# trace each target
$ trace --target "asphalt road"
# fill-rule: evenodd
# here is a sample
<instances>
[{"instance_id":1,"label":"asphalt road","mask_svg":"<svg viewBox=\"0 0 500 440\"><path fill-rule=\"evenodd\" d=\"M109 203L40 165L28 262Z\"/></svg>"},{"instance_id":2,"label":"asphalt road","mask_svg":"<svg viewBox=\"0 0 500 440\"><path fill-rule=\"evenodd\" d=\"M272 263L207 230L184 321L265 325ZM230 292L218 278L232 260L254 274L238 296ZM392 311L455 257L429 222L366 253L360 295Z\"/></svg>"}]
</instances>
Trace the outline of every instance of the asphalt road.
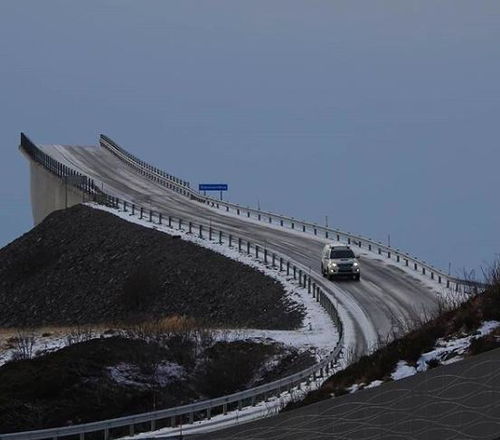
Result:
<instances>
[{"instance_id":1,"label":"asphalt road","mask_svg":"<svg viewBox=\"0 0 500 440\"><path fill-rule=\"evenodd\" d=\"M184 197L140 175L102 147L86 147L53 145L41 147L44 151L59 161L93 178L97 184L102 185L105 192L169 214L213 226L242 237L286 255L314 271L320 273L320 255L325 239L256 221L227 214ZM346 340L352 351L359 355L365 353L380 341L385 341L390 334L399 328L398 321L408 323L419 319L437 309L437 294L415 277L399 268L385 264L374 255L361 252L360 264L362 272L362 281L325 281L325 289L334 296L345 311L343 317L347 331Z\"/></svg>"}]
</instances>

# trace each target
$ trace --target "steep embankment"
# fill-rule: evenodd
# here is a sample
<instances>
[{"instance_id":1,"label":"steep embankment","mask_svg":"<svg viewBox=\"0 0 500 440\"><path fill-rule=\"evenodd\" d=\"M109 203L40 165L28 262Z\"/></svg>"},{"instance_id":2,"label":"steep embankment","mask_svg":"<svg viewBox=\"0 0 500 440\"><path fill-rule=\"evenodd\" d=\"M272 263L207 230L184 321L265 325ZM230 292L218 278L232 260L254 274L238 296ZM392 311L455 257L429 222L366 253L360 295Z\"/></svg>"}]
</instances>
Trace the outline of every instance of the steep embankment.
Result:
<instances>
[{"instance_id":1,"label":"steep embankment","mask_svg":"<svg viewBox=\"0 0 500 440\"><path fill-rule=\"evenodd\" d=\"M299 326L304 315L303 307L287 298L281 284L256 270L208 250L165 234L124 221L111 214L84 206L76 206L70 209L53 213L42 223L0 251L0 326L6 327L100 323L113 323L158 318L174 315L185 315L212 325L276 329L290 329Z\"/></svg>"}]
</instances>

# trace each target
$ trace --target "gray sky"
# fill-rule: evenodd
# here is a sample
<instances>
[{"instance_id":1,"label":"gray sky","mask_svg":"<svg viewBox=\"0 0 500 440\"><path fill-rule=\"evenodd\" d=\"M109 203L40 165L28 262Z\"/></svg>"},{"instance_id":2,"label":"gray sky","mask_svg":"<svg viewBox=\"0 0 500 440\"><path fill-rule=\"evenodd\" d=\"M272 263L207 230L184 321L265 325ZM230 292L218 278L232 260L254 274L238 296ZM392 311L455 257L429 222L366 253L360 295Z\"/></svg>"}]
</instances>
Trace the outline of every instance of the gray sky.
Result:
<instances>
[{"instance_id":1,"label":"gray sky","mask_svg":"<svg viewBox=\"0 0 500 440\"><path fill-rule=\"evenodd\" d=\"M0 0L0 139L2 151L0 197L0 245L6 244L31 227L28 166L17 150L19 131L24 131L38 143L95 144L99 133L104 132L138 156L194 183L229 183L229 199L270 210L320 222L328 215L331 225L385 241L389 233L393 244L445 269L451 261L453 272L491 262L500 250L499 164L500 82L500 2L496 0L342 1L258 1L122 0L106 1Z\"/></svg>"}]
</instances>

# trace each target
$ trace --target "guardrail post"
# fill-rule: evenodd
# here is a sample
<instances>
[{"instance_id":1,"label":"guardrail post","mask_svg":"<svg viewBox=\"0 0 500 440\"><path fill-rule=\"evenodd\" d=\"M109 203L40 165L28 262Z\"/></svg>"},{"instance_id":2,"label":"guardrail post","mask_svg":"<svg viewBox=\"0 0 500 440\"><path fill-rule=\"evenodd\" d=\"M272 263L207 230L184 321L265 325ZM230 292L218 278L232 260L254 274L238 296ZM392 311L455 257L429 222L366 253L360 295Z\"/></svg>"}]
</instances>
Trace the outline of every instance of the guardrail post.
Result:
<instances>
[{"instance_id":1,"label":"guardrail post","mask_svg":"<svg viewBox=\"0 0 500 440\"><path fill-rule=\"evenodd\" d=\"M280 226L283 227L284 226L283 221L283 219L280 219Z\"/></svg>"},{"instance_id":2,"label":"guardrail post","mask_svg":"<svg viewBox=\"0 0 500 440\"><path fill-rule=\"evenodd\" d=\"M168 224L169 228L172 228L172 217L170 216L168 216Z\"/></svg>"},{"instance_id":3,"label":"guardrail post","mask_svg":"<svg viewBox=\"0 0 500 440\"><path fill-rule=\"evenodd\" d=\"M372 245L370 243L368 246L369 251L373 250L372 249Z\"/></svg>"},{"instance_id":4,"label":"guardrail post","mask_svg":"<svg viewBox=\"0 0 500 440\"><path fill-rule=\"evenodd\" d=\"M418 270L418 268L417 263L414 263L414 270Z\"/></svg>"},{"instance_id":5,"label":"guardrail post","mask_svg":"<svg viewBox=\"0 0 500 440\"><path fill-rule=\"evenodd\" d=\"M155 431L156 429L156 420L151 420L150 425L150 431Z\"/></svg>"},{"instance_id":6,"label":"guardrail post","mask_svg":"<svg viewBox=\"0 0 500 440\"><path fill-rule=\"evenodd\" d=\"M149 217L149 222L152 222L153 218L153 212L150 208Z\"/></svg>"},{"instance_id":7,"label":"guardrail post","mask_svg":"<svg viewBox=\"0 0 500 440\"><path fill-rule=\"evenodd\" d=\"M272 222L272 218L273 217L269 216L269 221L270 225Z\"/></svg>"},{"instance_id":8,"label":"guardrail post","mask_svg":"<svg viewBox=\"0 0 500 440\"><path fill-rule=\"evenodd\" d=\"M314 227L314 235L317 235L317 229L318 228Z\"/></svg>"},{"instance_id":9,"label":"guardrail post","mask_svg":"<svg viewBox=\"0 0 500 440\"><path fill-rule=\"evenodd\" d=\"M255 245L255 256L257 260L259 257L259 246L257 245Z\"/></svg>"},{"instance_id":10,"label":"guardrail post","mask_svg":"<svg viewBox=\"0 0 500 440\"><path fill-rule=\"evenodd\" d=\"M299 269L298 282L299 280L299 286L302 287L302 270Z\"/></svg>"},{"instance_id":11,"label":"guardrail post","mask_svg":"<svg viewBox=\"0 0 500 440\"><path fill-rule=\"evenodd\" d=\"M251 253L251 243L247 241L247 254L250 255Z\"/></svg>"},{"instance_id":12,"label":"guardrail post","mask_svg":"<svg viewBox=\"0 0 500 440\"><path fill-rule=\"evenodd\" d=\"M261 221L261 215L259 212L258 216L258 220Z\"/></svg>"},{"instance_id":13,"label":"guardrail post","mask_svg":"<svg viewBox=\"0 0 500 440\"><path fill-rule=\"evenodd\" d=\"M378 254L381 255L382 251L381 252L381 248L378 248Z\"/></svg>"},{"instance_id":14,"label":"guardrail post","mask_svg":"<svg viewBox=\"0 0 500 440\"><path fill-rule=\"evenodd\" d=\"M162 225L162 213L159 213L158 216L158 224L161 225Z\"/></svg>"},{"instance_id":15,"label":"guardrail post","mask_svg":"<svg viewBox=\"0 0 500 440\"><path fill-rule=\"evenodd\" d=\"M405 259L405 265L408 266L409 266L409 260L407 259Z\"/></svg>"},{"instance_id":16,"label":"guardrail post","mask_svg":"<svg viewBox=\"0 0 500 440\"><path fill-rule=\"evenodd\" d=\"M351 243L351 239L352 238L348 237L348 242L349 246Z\"/></svg>"},{"instance_id":17,"label":"guardrail post","mask_svg":"<svg viewBox=\"0 0 500 440\"><path fill-rule=\"evenodd\" d=\"M311 291L311 279L309 276L307 281L308 287L308 292L310 295Z\"/></svg>"},{"instance_id":18,"label":"guardrail post","mask_svg":"<svg viewBox=\"0 0 500 440\"><path fill-rule=\"evenodd\" d=\"M223 244L222 239L222 231L219 231L219 244L221 245Z\"/></svg>"},{"instance_id":19,"label":"guardrail post","mask_svg":"<svg viewBox=\"0 0 500 440\"><path fill-rule=\"evenodd\" d=\"M178 227L179 230L182 230L182 220L183 219L179 218Z\"/></svg>"},{"instance_id":20,"label":"guardrail post","mask_svg":"<svg viewBox=\"0 0 500 440\"><path fill-rule=\"evenodd\" d=\"M340 241L340 235L338 234L336 234L336 237L337 241Z\"/></svg>"},{"instance_id":21,"label":"guardrail post","mask_svg":"<svg viewBox=\"0 0 500 440\"><path fill-rule=\"evenodd\" d=\"M290 263L288 260L286 264L286 268L287 276L291 275L290 274Z\"/></svg>"},{"instance_id":22,"label":"guardrail post","mask_svg":"<svg viewBox=\"0 0 500 440\"><path fill-rule=\"evenodd\" d=\"M283 270L283 259L281 256L279 260L280 262L280 269L279 269L281 273Z\"/></svg>"},{"instance_id":23,"label":"guardrail post","mask_svg":"<svg viewBox=\"0 0 500 440\"><path fill-rule=\"evenodd\" d=\"M193 424L194 420L194 414L195 413L191 412L189 414L189 420L188 422L189 424Z\"/></svg>"},{"instance_id":24,"label":"guardrail post","mask_svg":"<svg viewBox=\"0 0 500 440\"><path fill-rule=\"evenodd\" d=\"M203 227L200 223L199 228L199 238L202 239L203 239Z\"/></svg>"},{"instance_id":25,"label":"guardrail post","mask_svg":"<svg viewBox=\"0 0 500 440\"><path fill-rule=\"evenodd\" d=\"M238 239L238 251L241 252L242 248L242 241L240 237Z\"/></svg>"},{"instance_id":26,"label":"guardrail post","mask_svg":"<svg viewBox=\"0 0 500 440\"><path fill-rule=\"evenodd\" d=\"M447 279L446 287L449 288L450 288L450 281L451 280Z\"/></svg>"},{"instance_id":27,"label":"guardrail post","mask_svg":"<svg viewBox=\"0 0 500 440\"><path fill-rule=\"evenodd\" d=\"M275 265L275 262L276 256L274 252L272 255L272 266L274 269Z\"/></svg>"},{"instance_id":28,"label":"guardrail post","mask_svg":"<svg viewBox=\"0 0 500 440\"><path fill-rule=\"evenodd\" d=\"M303 232L306 232L306 227L303 223L302 228Z\"/></svg>"},{"instance_id":29,"label":"guardrail post","mask_svg":"<svg viewBox=\"0 0 500 440\"><path fill-rule=\"evenodd\" d=\"M327 238L329 238L329 234L328 230L325 230L325 238L329 239Z\"/></svg>"},{"instance_id":30,"label":"guardrail post","mask_svg":"<svg viewBox=\"0 0 500 440\"><path fill-rule=\"evenodd\" d=\"M293 228L295 227L294 222L291 222L291 229L295 229Z\"/></svg>"},{"instance_id":31,"label":"guardrail post","mask_svg":"<svg viewBox=\"0 0 500 440\"><path fill-rule=\"evenodd\" d=\"M170 423L170 427L172 428L176 427L176 416L171 416Z\"/></svg>"},{"instance_id":32,"label":"guardrail post","mask_svg":"<svg viewBox=\"0 0 500 440\"><path fill-rule=\"evenodd\" d=\"M238 217L240 214L240 210L241 209L237 208L237 213Z\"/></svg>"},{"instance_id":33,"label":"guardrail post","mask_svg":"<svg viewBox=\"0 0 500 440\"><path fill-rule=\"evenodd\" d=\"M223 415L227 415L227 403L224 403L223 406Z\"/></svg>"},{"instance_id":34,"label":"guardrail post","mask_svg":"<svg viewBox=\"0 0 500 440\"><path fill-rule=\"evenodd\" d=\"M212 228L213 227L209 226L209 241L212 241Z\"/></svg>"},{"instance_id":35,"label":"guardrail post","mask_svg":"<svg viewBox=\"0 0 500 440\"><path fill-rule=\"evenodd\" d=\"M129 435L132 436L134 435L134 424L130 424L132 425L129 425Z\"/></svg>"},{"instance_id":36,"label":"guardrail post","mask_svg":"<svg viewBox=\"0 0 500 440\"><path fill-rule=\"evenodd\" d=\"M425 267L422 267L422 274L425 275L426 274L426 270Z\"/></svg>"},{"instance_id":37,"label":"guardrail post","mask_svg":"<svg viewBox=\"0 0 500 440\"><path fill-rule=\"evenodd\" d=\"M387 256L390 260L391 256L391 252L389 250L388 253L386 254L388 254Z\"/></svg>"},{"instance_id":38,"label":"guardrail post","mask_svg":"<svg viewBox=\"0 0 500 440\"><path fill-rule=\"evenodd\" d=\"M192 226L193 226L191 221L189 221L188 224L188 233L191 234L192 234Z\"/></svg>"},{"instance_id":39,"label":"guardrail post","mask_svg":"<svg viewBox=\"0 0 500 440\"><path fill-rule=\"evenodd\" d=\"M209 408L211 407L207 408L207 420L210 420L211 418L211 408Z\"/></svg>"},{"instance_id":40,"label":"guardrail post","mask_svg":"<svg viewBox=\"0 0 500 440\"><path fill-rule=\"evenodd\" d=\"M250 218L250 211L247 211L247 217Z\"/></svg>"},{"instance_id":41,"label":"guardrail post","mask_svg":"<svg viewBox=\"0 0 500 440\"><path fill-rule=\"evenodd\" d=\"M83 432L82 431L79 435L79 440L84 440L85 438L85 433Z\"/></svg>"},{"instance_id":42,"label":"guardrail post","mask_svg":"<svg viewBox=\"0 0 500 440\"><path fill-rule=\"evenodd\" d=\"M438 283L441 284L442 282L442 277L440 276L438 276Z\"/></svg>"},{"instance_id":43,"label":"guardrail post","mask_svg":"<svg viewBox=\"0 0 500 440\"><path fill-rule=\"evenodd\" d=\"M109 440L109 428L105 428L104 431L104 437L103 435L104 440Z\"/></svg>"},{"instance_id":44,"label":"guardrail post","mask_svg":"<svg viewBox=\"0 0 500 440\"><path fill-rule=\"evenodd\" d=\"M317 287L315 282L313 282L312 285L312 294L313 298L315 298L317 294Z\"/></svg>"},{"instance_id":45,"label":"guardrail post","mask_svg":"<svg viewBox=\"0 0 500 440\"><path fill-rule=\"evenodd\" d=\"M295 281L296 277L296 272L297 270L295 264L293 267L293 278Z\"/></svg>"},{"instance_id":46,"label":"guardrail post","mask_svg":"<svg viewBox=\"0 0 500 440\"><path fill-rule=\"evenodd\" d=\"M232 236L233 235L229 234L228 239L228 247L231 248L232 246Z\"/></svg>"},{"instance_id":47,"label":"guardrail post","mask_svg":"<svg viewBox=\"0 0 500 440\"><path fill-rule=\"evenodd\" d=\"M124 212L127 212L127 201L123 201L123 208Z\"/></svg>"},{"instance_id":48,"label":"guardrail post","mask_svg":"<svg viewBox=\"0 0 500 440\"><path fill-rule=\"evenodd\" d=\"M264 262L267 266L268 260L268 253L267 249L264 249Z\"/></svg>"},{"instance_id":49,"label":"guardrail post","mask_svg":"<svg viewBox=\"0 0 500 440\"><path fill-rule=\"evenodd\" d=\"M143 213L144 209L142 206L140 209L140 219L143 219Z\"/></svg>"},{"instance_id":50,"label":"guardrail post","mask_svg":"<svg viewBox=\"0 0 500 440\"><path fill-rule=\"evenodd\" d=\"M396 257L398 264L400 261L400 257L398 254Z\"/></svg>"}]
</instances>

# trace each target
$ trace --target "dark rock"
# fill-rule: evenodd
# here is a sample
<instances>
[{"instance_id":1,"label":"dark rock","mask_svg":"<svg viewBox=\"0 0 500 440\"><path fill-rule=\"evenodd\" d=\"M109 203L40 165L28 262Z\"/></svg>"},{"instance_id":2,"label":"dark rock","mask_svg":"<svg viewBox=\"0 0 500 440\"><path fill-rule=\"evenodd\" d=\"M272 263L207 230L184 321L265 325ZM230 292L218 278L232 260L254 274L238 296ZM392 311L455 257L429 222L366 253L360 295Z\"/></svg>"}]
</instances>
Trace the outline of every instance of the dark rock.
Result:
<instances>
[{"instance_id":1,"label":"dark rock","mask_svg":"<svg viewBox=\"0 0 500 440\"><path fill-rule=\"evenodd\" d=\"M259 328L290 329L299 326L304 315L303 308L286 297L282 284L256 270L192 243L177 239L164 233L125 221L112 214L84 206L76 206L66 210L54 212L39 225L0 251L0 327L110 323L141 319L159 318L174 315L189 316L210 325L223 325Z\"/></svg>"}]
</instances>

